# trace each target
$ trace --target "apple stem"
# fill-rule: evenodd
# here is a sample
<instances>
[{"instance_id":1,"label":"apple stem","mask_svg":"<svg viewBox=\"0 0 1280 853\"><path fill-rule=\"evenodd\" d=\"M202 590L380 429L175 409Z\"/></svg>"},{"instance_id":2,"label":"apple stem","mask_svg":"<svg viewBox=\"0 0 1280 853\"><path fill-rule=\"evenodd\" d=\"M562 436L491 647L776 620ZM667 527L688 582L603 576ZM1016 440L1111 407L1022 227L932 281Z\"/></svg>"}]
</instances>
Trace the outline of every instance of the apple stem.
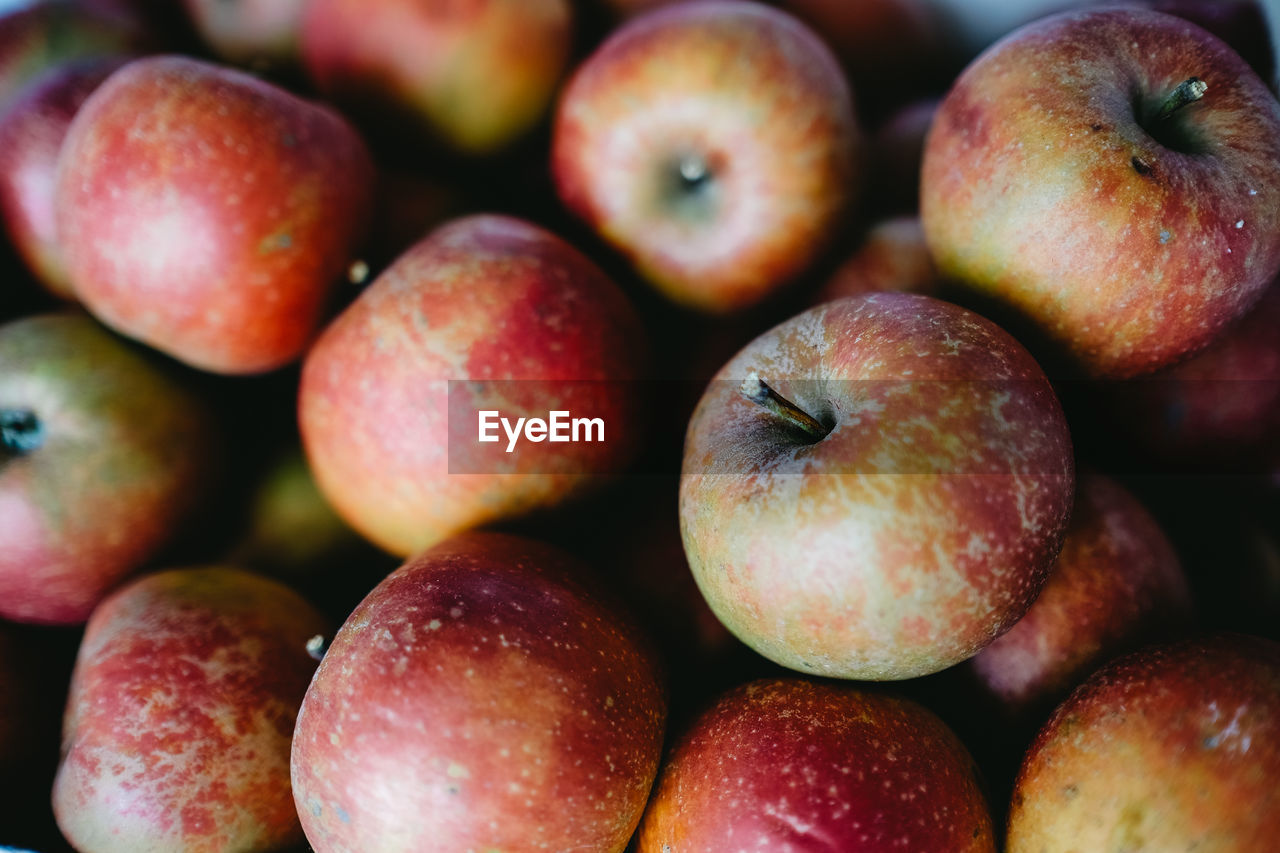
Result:
<instances>
[{"instance_id":1,"label":"apple stem","mask_svg":"<svg viewBox=\"0 0 1280 853\"><path fill-rule=\"evenodd\" d=\"M741 384L740 391L747 399L767 409L790 425L801 430L816 443L826 437L831 430L798 406L778 393L753 372Z\"/></svg>"},{"instance_id":2,"label":"apple stem","mask_svg":"<svg viewBox=\"0 0 1280 853\"><path fill-rule=\"evenodd\" d=\"M328 648L328 643L326 639L323 635L318 634L311 637L306 643L305 647L309 656L318 661L322 660Z\"/></svg>"},{"instance_id":3,"label":"apple stem","mask_svg":"<svg viewBox=\"0 0 1280 853\"><path fill-rule=\"evenodd\" d=\"M1162 121L1166 120L1183 107L1202 98L1208 87L1207 83L1197 77L1191 77L1178 85L1163 102L1155 117L1156 121Z\"/></svg>"},{"instance_id":4,"label":"apple stem","mask_svg":"<svg viewBox=\"0 0 1280 853\"><path fill-rule=\"evenodd\" d=\"M43 444L44 438L43 424L33 411L26 409L0 409L0 453L7 455L21 455L35 450Z\"/></svg>"}]
</instances>

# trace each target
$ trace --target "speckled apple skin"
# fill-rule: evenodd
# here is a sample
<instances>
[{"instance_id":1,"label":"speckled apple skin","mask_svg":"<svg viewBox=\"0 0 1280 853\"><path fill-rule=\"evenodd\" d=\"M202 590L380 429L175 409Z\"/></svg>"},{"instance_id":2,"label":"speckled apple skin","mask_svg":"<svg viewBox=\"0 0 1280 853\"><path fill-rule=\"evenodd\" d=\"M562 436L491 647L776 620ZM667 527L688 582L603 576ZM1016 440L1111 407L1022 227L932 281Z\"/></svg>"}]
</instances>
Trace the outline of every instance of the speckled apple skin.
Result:
<instances>
[{"instance_id":1,"label":"speckled apple skin","mask_svg":"<svg viewBox=\"0 0 1280 853\"><path fill-rule=\"evenodd\" d=\"M104 602L89 622L76 663L64 721L63 755L53 790L53 806L60 830L82 853L123 853L272 851L303 840L289 783L289 752L295 716L315 664L305 649L309 637L327 632L325 619L296 593L276 582L228 567L170 570L138 580Z\"/></svg>"},{"instance_id":2,"label":"speckled apple skin","mask_svg":"<svg viewBox=\"0 0 1280 853\"><path fill-rule=\"evenodd\" d=\"M1144 9L1064 13L1018 30L987 51L960 76L941 105L928 138L922 173L921 212L929 246L943 273L1015 308L1095 376L1128 377L1160 368L1201 347L1254 303L1280 267L1280 104L1242 59L1216 38L1185 21ZM1209 85L1205 95L1170 120L1203 139L1204 152L1186 153L1162 146L1138 125L1132 102L1141 97L1151 111L1180 83L1195 75Z\"/></svg>"},{"instance_id":3,"label":"speckled apple skin","mask_svg":"<svg viewBox=\"0 0 1280 853\"><path fill-rule=\"evenodd\" d=\"M72 119L84 101L106 77L127 60L121 57L84 60L60 65L30 83L0 117L0 215L12 244L35 277L52 293L68 301L74 298L57 239L55 209L56 168L59 153Z\"/></svg>"},{"instance_id":4,"label":"speckled apple skin","mask_svg":"<svg viewBox=\"0 0 1280 853\"><path fill-rule=\"evenodd\" d=\"M319 853L410 853L414 851L622 851L640 819L660 758L667 703L654 655L628 620L573 579L584 570L551 546L500 534L469 532L413 558L374 589L343 625L316 673L300 713L292 760L295 797L309 843Z\"/></svg>"},{"instance_id":5,"label":"speckled apple skin","mask_svg":"<svg viewBox=\"0 0 1280 853\"><path fill-rule=\"evenodd\" d=\"M570 59L575 11L569 0L474 0L424 3L419 0L309 0L303 11L301 51L308 74L322 92L357 105L372 100L400 107L405 113L419 119L452 147L471 154L491 154L527 132L547 112Z\"/></svg>"},{"instance_id":6,"label":"speckled apple skin","mask_svg":"<svg viewBox=\"0 0 1280 853\"><path fill-rule=\"evenodd\" d=\"M994 831L972 759L956 737L936 715L908 700L846 687L800 680L777 679L750 683L724 694L685 731L665 761L639 831L637 853L717 853L832 851L936 851L940 853L995 853Z\"/></svg>"},{"instance_id":7,"label":"speckled apple skin","mask_svg":"<svg viewBox=\"0 0 1280 853\"><path fill-rule=\"evenodd\" d=\"M31 410L44 425L43 443L32 451L0 461L0 607L0 618L43 624L82 624L111 588L146 563L180 531L215 483L221 442L216 420L203 401L144 355L81 314L51 314L21 319L0 328L0 409Z\"/></svg>"},{"instance_id":8,"label":"speckled apple skin","mask_svg":"<svg viewBox=\"0 0 1280 853\"><path fill-rule=\"evenodd\" d=\"M636 419L633 380L640 375L644 349L640 322L618 287L576 249L538 226L507 217L484 215L454 220L409 249L327 328L304 362L299 399L299 421L305 449L318 485L337 511L360 532L388 551L407 556L462 530L561 502L620 469L630 455L626 439ZM522 444L517 453L505 454L505 442L479 445L475 419L450 426L449 380L493 381L475 388L475 408L506 412L538 406L543 418L552 408L605 419L605 443ZM450 428L461 430L450 447Z\"/></svg>"},{"instance_id":9,"label":"speckled apple skin","mask_svg":"<svg viewBox=\"0 0 1280 853\"><path fill-rule=\"evenodd\" d=\"M1071 442L1059 402L1036 362L1006 332L970 311L926 296L892 293L848 298L812 308L757 338L720 370L695 410L686 437L680 496L682 535L692 571L711 608L738 637L768 658L791 668L820 675L875 680L909 678L940 670L971 656L1014 623L1033 602L1062 543L1074 489ZM779 431L775 416L740 394L739 383L753 372L813 416L835 425L817 444L804 444Z\"/></svg>"},{"instance_id":10,"label":"speckled apple skin","mask_svg":"<svg viewBox=\"0 0 1280 853\"><path fill-rule=\"evenodd\" d=\"M1017 779L1010 815L1007 848L1010 853L1111 853L1139 850L1251 853L1274 849L1280 828L1280 644L1259 638L1229 635L1148 648L1118 660L1089 678L1054 714L1029 750Z\"/></svg>"},{"instance_id":11,"label":"speckled apple skin","mask_svg":"<svg viewBox=\"0 0 1280 853\"><path fill-rule=\"evenodd\" d=\"M852 96L838 63L822 41L795 18L760 4L710 1L679 4L644 15L622 26L579 67L562 96L554 126L552 168L558 193L566 206L623 253L652 284L674 301L706 311L726 312L760 301L807 268L827 243L856 190L855 151L859 141ZM711 168L713 203L706 215L687 216L663 199L664 180L672 180L677 159L689 153L703 158Z\"/></svg>"},{"instance_id":12,"label":"speckled apple skin","mask_svg":"<svg viewBox=\"0 0 1280 853\"><path fill-rule=\"evenodd\" d=\"M1133 648L1157 632L1189 627L1192 608L1190 591L1171 543L1155 520L1130 492L1109 478L1095 473L1080 477L1075 504L1063 548L1040 595L1022 619L973 658L971 664L979 679L1012 713L1057 700L1110 657Z\"/></svg>"},{"instance_id":13,"label":"speckled apple skin","mask_svg":"<svg viewBox=\"0 0 1280 853\"><path fill-rule=\"evenodd\" d=\"M198 368L223 373L256 373L279 367L299 357L321 325L331 295L357 250L371 205L373 168L361 138L339 114L239 71L183 57L165 56L138 60L117 71L90 96L72 122L59 161L56 197L58 230L73 288L84 305L107 325Z\"/></svg>"}]
</instances>

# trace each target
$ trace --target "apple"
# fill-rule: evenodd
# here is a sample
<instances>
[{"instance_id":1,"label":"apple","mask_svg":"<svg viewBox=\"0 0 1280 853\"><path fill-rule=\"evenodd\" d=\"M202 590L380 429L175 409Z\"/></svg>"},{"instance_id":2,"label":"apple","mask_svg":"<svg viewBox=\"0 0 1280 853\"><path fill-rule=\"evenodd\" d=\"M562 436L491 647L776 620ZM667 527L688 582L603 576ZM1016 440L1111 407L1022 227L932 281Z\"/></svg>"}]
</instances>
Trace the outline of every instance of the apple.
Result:
<instances>
[{"instance_id":1,"label":"apple","mask_svg":"<svg viewBox=\"0 0 1280 853\"><path fill-rule=\"evenodd\" d=\"M1263 81L1271 84L1275 78L1275 55L1266 12L1260 0L1122 0L1127 4L1142 6L1189 20L1222 39L1247 61ZM1277 7L1270 2L1271 15L1276 15ZM1116 5L1117 0L1100 0L1110 5Z\"/></svg>"},{"instance_id":2,"label":"apple","mask_svg":"<svg viewBox=\"0 0 1280 853\"><path fill-rule=\"evenodd\" d=\"M348 523L380 547L405 556L465 529L564 502L625 466L636 444L637 388L644 352L640 322L620 290L586 257L551 233L521 220L493 214L454 219L411 247L331 323L305 359L299 394L299 423L306 453L321 492ZM496 423L490 423L490 442L480 442L480 416L547 420L553 410L602 421L602 429L573 441L553 443L545 436L514 444Z\"/></svg>"},{"instance_id":3,"label":"apple","mask_svg":"<svg viewBox=\"0 0 1280 853\"><path fill-rule=\"evenodd\" d=\"M299 39L302 17L307 0L238 0L232 3L225 0L183 0L183 6L201 40L221 59L236 64L254 66L292 66L299 62Z\"/></svg>"},{"instance_id":4,"label":"apple","mask_svg":"<svg viewBox=\"0 0 1280 853\"><path fill-rule=\"evenodd\" d=\"M1063 548L1039 597L1022 619L968 662L979 679L1010 714L1018 715L1045 704L1051 705L1108 659L1169 631L1189 625L1192 606L1190 592L1173 547L1149 512L1120 484L1102 475L1090 474L1080 477L1076 500Z\"/></svg>"},{"instance_id":5,"label":"apple","mask_svg":"<svg viewBox=\"0 0 1280 853\"><path fill-rule=\"evenodd\" d=\"M1092 676L1061 705L1037 736L1018 773L1009 821L1007 848L1010 853L1100 850L1260 851L1270 849L1280 834L1280 651L1280 643L1243 635L1224 635L1147 648L1116 661Z\"/></svg>"},{"instance_id":6,"label":"apple","mask_svg":"<svg viewBox=\"0 0 1280 853\"><path fill-rule=\"evenodd\" d=\"M809 268L834 235L857 187L855 153L859 139L851 93L836 58L817 35L790 15L756 3L709 0L665 7L630 20L614 32L576 71L562 96L553 126L552 166L557 192L566 207L627 257L645 279L678 304L721 314L757 303Z\"/></svg>"},{"instance_id":7,"label":"apple","mask_svg":"<svg viewBox=\"0 0 1280 853\"><path fill-rule=\"evenodd\" d=\"M727 692L697 718L676 743L664 764L639 831L637 853L746 850L882 850L995 851L994 831L972 759L956 736L931 712L909 700L847 687L788 678L756 681Z\"/></svg>"},{"instance_id":8,"label":"apple","mask_svg":"<svg viewBox=\"0 0 1280 853\"><path fill-rule=\"evenodd\" d=\"M406 125L423 125L450 146L470 154L491 154L527 132L546 112L569 60L573 12L568 0L471 0L465 3L423 3L418 0L310 0L305 4L300 47L307 72L320 91L356 109L381 108L397 119L392 125L401 136Z\"/></svg>"},{"instance_id":9,"label":"apple","mask_svg":"<svg viewBox=\"0 0 1280 853\"><path fill-rule=\"evenodd\" d=\"M49 291L63 299L74 299L57 238L54 201L58 155L71 122L82 103L102 81L127 59L102 57L59 64L28 84L7 110L0 114L0 211L7 234L28 268Z\"/></svg>"},{"instance_id":10,"label":"apple","mask_svg":"<svg viewBox=\"0 0 1280 853\"><path fill-rule=\"evenodd\" d=\"M0 619L57 624L81 624L110 589L169 543L209 491L215 476L219 431L202 400L173 375L84 316L54 314L21 319L0 327L0 542Z\"/></svg>"},{"instance_id":11,"label":"apple","mask_svg":"<svg viewBox=\"0 0 1280 853\"><path fill-rule=\"evenodd\" d=\"M185 57L165 56L135 60L113 74L89 97L73 120L60 155L55 199L58 234L74 290L87 308L109 326L196 367L221 373L255 373L277 368L299 357L322 323L333 288L352 261L371 206L373 170L362 140L337 113L238 71Z\"/></svg>"},{"instance_id":12,"label":"apple","mask_svg":"<svg viewBox=\"0 0 1280 853\"><path fill-rule=\"evenodd\" d=\"M217 566L165 571L136 580L104 601L89 621L76 662L64 719L63 752L51 799L59 828L77 850L99 853L176 850L204 853L230 850L269 851L303 840L289 783L289 757L294 718L316 663L307 652L308 639L327 630L326 621L300 596L279 583L233 568Z\"/></svg>"},{"instance_id":13,"label":"apple","mask_svg":"<svg viewBox=\"0 0 1280 853\"><path fill-rule=\"evenodd\" d=\"M408 850L582 850L622 852L639 820L660 759L667 702L653 651L621 612L590 590L582 567L556 548L493 532L457 536L411 559L375 587L336 634L302 702L292 753L294 795L308 840L316 852Z\"/></svg>"},{"instance_id":14,"label":"apple","mask_svg":"<svg viewBox=\"0 0 1280 853\"><path fill-rule=\"evenodd\" d=\"M859 246L841 263L820 288L814 299L815 303L827 302L851 296L890 291L936 295L943 284L928 249L919 217L903 216L878 221L868 230Z\"/></svg>"},{"instance_id":15,"label":"apple","mask_svg":"<svg viewBox=\"0 0 1280 853\"><path fill-rule=\"evenodd\" d=\"M880 293L818 305L758 337L721 369L697 405L686 435L679 503L683 539L692 572L712 609L733 633L771 661L811 674L869 680L905 679L938 671L974 655L1022 616L1038 593L1062 544L1074 490L1072 450L1066 422L1050 384L1029 354L1008 333L968 310L920 294Z\"/></svg>"},{"instance_id":16,"label":"apple","mask_svg":"<svg viewBox=\"0 0 1280 853\"><path fill-rule=\"evenodd\" d=\"M944 275L1007 305L1090 374L1127 378L1165 366L1208 344L1227 324L1245 313L1280 269L1280 104L1246 63L1216 37L1179 18L1145 10L1129 8L1061 14L1021 28L991 48L960 76L940 106L928 139L922 172L921 215L930 249Z\"/></svg>"}]
</instances>

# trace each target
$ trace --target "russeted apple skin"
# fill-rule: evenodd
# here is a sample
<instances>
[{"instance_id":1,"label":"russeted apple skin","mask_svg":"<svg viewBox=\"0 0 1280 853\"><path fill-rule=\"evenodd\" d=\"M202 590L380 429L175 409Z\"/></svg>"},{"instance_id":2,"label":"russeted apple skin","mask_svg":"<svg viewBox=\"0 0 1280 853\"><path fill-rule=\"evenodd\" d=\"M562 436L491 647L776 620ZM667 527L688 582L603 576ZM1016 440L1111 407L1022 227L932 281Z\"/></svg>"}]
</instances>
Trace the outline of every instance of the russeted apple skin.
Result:
<instances>
[{"instance_id":1,"label":"russeted apple skin","mask_svg":"<svg viewBox=\"0 0 1280 853\"><path fill-rule=\"evenodd\" d=\"M805 673L868 680L904 679L935 672L972 656L1021 617L1038 593L1061 546L1075 489L1071 441L1059 402L1038 364L1010 335L971 311L922 295L884 293L848 298L812 308L757 338L720 370L697 406L686 436L680 492L682 535L692 571L712 610L740 639L771 660ZM742 396L738 384L753 373L832 430L811 444L787 435L771 413Z\"/></svg>"},{"instance_id":2,"label":"russeted apple skin","mask_svg":"<svg viewBox=\"0 0 1280 853\"><path fill-rule=\"evenodd\" d=\"M299 395L299 421L306 452L321 491L344 519L381 548L407 556L465 529L564 502L621 469L630 456L626 438L636 419L634 379L640 374L644 351L640 321L619 288L594 264L563 240L530 223L504 216L478 215L447 223L404 253L327 328L305 360ZM556 409L604 419L606 443L523 444L518 453L486 455L496 444L476 444L476 421L469 420L459 441L450 444L449 380L492 380L477 400L477 408L505 412L538 404L542 413Z\"/></svg>"},{"instance_id":3,"label":"russeted apple skin","mask_svg":"<svg viewBox=\"0 0 1280 853\"><path fill-rule=\"evenodd\" d=\"M55 207L56 167L60 150L71 122L82 103L102 81L127 60L123 57L102 57L61 64L32 81L0 116L0 213L12 244L35 277L51 292L63 299L74 299L56 232Z\"/></svg>"},{"instance_id":4,"label":"russeted apple skin","mask_svg":"<svg viewBox=\"0 0 1280 853\"><path fill-rule=\"evenodd\" d=\"M1208 853L1238 853L1271 849L1280 835L1280 660L1280 644L1246 635L1222 635L1143 649L1118 660L1093 675L1060 706L1040 732L1024 760L1014 789L1007 839L1008 853L1065 853L1069 851L1192 850Z\"/></svg>"},{"instance_id":5,"label":"russeted apple skin","mask_svg":"<svg viewBox=\"0 0 1280 853\"><path fill-rule=\"evenodd\" d=\"M1080 477L1075 504L1063 547L1044 587L1027 613L1008 631L977 654L970 662L979 679L1014 715L1050 702L1049 707L1109 658L1167 632L1189 626L1192 608L1191 596L1175 550L1153 517L1132 494L1110 478L1093 473Z\"/></svg>"},{"instance_id":6,"label":"russeted apple skin","mask_svg":"<svg viewBox=\"0 0 1280 853\"><path fill-rule=\"evenodd\" d=\"M1181 19L1143 9L1064 13L1026 26L991 47L960 76L940 107L928 139L922 174L921 211L928 242L942 272L1024 316L1086 371L1096 376L1129 377L1161 368L1202 347L1257 300L1280 266L1280 104L1246 63L1217 38ZM1208 84L1204 95L1159 125L1150 116L1179 84L1194 76Z\"/></svg>"},{"instance_id":7,"label":"russeted apple skin","mask_svg":"<svg viewBox=\"0 0 1280 853\"><path fill-rule=\"evenodd\" d=\"M491 154L516 141L546 114L570 59L574 10L568 0L473 0L463 3L425 3L415 0L309 0L303 14L301 50L307 71L318 88L339 101L361 108L372 102L417 119L452 147L473 155Z\"/></svg>"},{"instance_id":8,"label":"russeted apple skin","mask_svg":"<svg viewBox=\"0 0 1280 853\"><path fill-rule=\"evenodd\" d=\"M303 839L289 784L290 743L297 711L316 663L305 650L309 637L328 632L325 619L295 592L276 582L226 566L164 571L135 581L106 600L89 621L76 663L64 721L63 756L53 790L53 805L60 829L77 850L93 853L181 850L196 853L279 850Z\"/></svg>"},{"instance_id":9,"label":"russeted apple skin","mask_svg":"<svg viewBox=\"0 0 1280 853\"><path fill-rule=\"evenodd\" d=\"M144 564L173 539L214 483L221 439L214 417L199 397L133 347L115 337L86 315L52 314L20 319L0 328L0 409L31 411L39 420L44 434L39 447L11 457L0 451L0 602L0 618L46 624L81 624L112 587Z\"/></svg>"},{"instance_id":10,"label":"russeted apple skin","mask_svg":"<svg viewBox=\"0 0 1280 853\"><path fill-rule=\"evenodd\" d=\"M255 373L277 368L299 357L318 331L333 292L353 258L363 234L371 204L373 168L363 141L339 114L244 73L186 57L164 56L136 60L117 71L88 98L73 121L60 156L56 196L58 232L73 287L84 306L108 325L197 368L224 373Z\"/></svg>"},{"instance_id":11,"label":"russeted apple skin","mask_svg":"<svg viewBox=\"0 0 1280 853\"><path fill-rule=\"evenodd\" d=\"M338 632L315 675L299 716L292 756L294 793L308 840L317 853L405 853L422 850L623 850L640 819L660 759L667 704L654 653L627 618L583 583L585 569L559 550L530 540L493 533L467 533L408 560L370 593Z\"/></svg>"},{"instance_id":12,"label":"russeted apple skin","mask_svg":"<svg viewBox=\"0 0 1280 853\"><path fill-rule=\"evenodd\" d=\"M994 832L973 761L957 737L933 713L908 700L845 686L791 679L756 681L725 693L684 732L665 761L640 828L637 853L683 853L687 851L768 850L789 853L812 850L930 850L966 853L995 852Z\"/></svg>"},{"instance_id":13,"label":"russeted apple skin","mask_svg":"<svg viewBox=\"0 0 1280 853\"><path fill-rule=\"evenodd\" d=\"M854 195L858 179L854 156L860 139L850 91L836 58L815 34L791 16L757 3L708 1L679 4L640 16L619 28L577 69L560 100L553 131L552 168L558 194L567 207L630 259L642 275L673 301L708 312L728 312L760 301L807 269L827 244ZM701 189L681 188L681 158L689 158L707 168Z\"/></svg>"}]
</instances>

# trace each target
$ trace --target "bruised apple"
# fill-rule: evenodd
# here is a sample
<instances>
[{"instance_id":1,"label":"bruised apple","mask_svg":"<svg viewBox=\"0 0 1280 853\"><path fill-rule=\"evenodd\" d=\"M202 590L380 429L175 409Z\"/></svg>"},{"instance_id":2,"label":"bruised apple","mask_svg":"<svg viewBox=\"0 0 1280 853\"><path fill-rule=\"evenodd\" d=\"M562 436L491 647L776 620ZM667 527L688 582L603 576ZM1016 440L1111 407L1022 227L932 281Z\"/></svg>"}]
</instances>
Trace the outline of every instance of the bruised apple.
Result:
<instances>
[{"instance_id":1,"label":"bruised apple","mask_svg":"<svg viewBox=\"0 0 1280 853\"><path fill-rule=\"evenodd\" d=\"M348 618L325 655L302 704L292 754L293 790L309 843L317 853L344 851L491 850L623 850L637 825L659 763L667 703L653 652L624 615L603 601L580 580L585 569L551 546L491 532L458 536L410 560L379 584Z\"/></svg>"},{"instance_id":2,"label":"bruised apple","mask_svg":"<svg viewBox=\"0 0 1280 853\"><path fill-rule=\"evenodd\" d=\"M326 621L302 598L281 584L230 567L170 570L145 577L120 590L98 608L86 628L67 701L62 758L52 795L59 828L77 849L89 853L134 853L146 850L182 850L191 853L276 850L302 838L289 784L289 751L296 712L315 665L306 648L309 638L326 631Z\"/></svg>"}]
</instances>

